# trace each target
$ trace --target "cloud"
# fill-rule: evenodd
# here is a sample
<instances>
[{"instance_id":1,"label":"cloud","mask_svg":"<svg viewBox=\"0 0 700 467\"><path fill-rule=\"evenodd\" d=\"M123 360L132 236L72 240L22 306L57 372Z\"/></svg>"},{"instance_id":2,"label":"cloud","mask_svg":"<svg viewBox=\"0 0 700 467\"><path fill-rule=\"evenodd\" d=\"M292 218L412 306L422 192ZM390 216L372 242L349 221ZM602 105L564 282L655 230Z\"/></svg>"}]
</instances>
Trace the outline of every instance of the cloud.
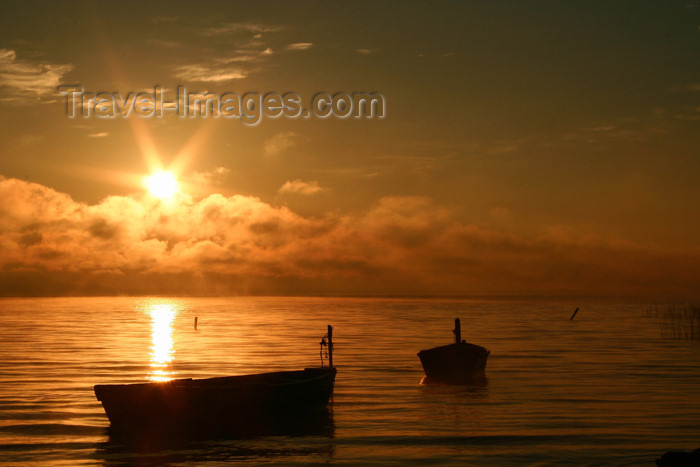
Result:
<instances>
[{"instance_id":1,"label":"cloud","mask_svg":"<svg viewBox=\"0 0 700 467\"><path fill-rule=\"evenodd\" d=\"M199 30L198 34L209 37L209 42L217 43L221 46L217 48L208 47L200 49L194 48L195 55L190 55L193 63L176 67L173 73L176 78L192 82L217 83L243 79L261 70L274 54L273 50L266 39L265 35L282 30L279 26L248 22L231 22ZM174 43L157 40L152 40L151 44L162 47L172 47ZM227 50L225 54L212 50Z\"/></svg>"},{"instance_id":2,"label":"cloud","mask_svg":"<svg viewBox=\"0 0 700 467\"><path fill-rule=\"evenodd\" d=\"M207 186L218 186L222 184L231 171L225 167L218 167L210 171L200 172L195 172L190 178L190 182L198 185Z\"/></svg>"},{"instance_id":3,"label":"cloud","mask_svg":"<svg viewBox=\"0 0 700 467\"><path fill-rule=\"evenodd\" d=\"M287 149L291 147L295 144L295 140L297 135L293 132L284 132L276 135L271 138L265 142L264 147L264 154L267 156L274 156L279 154L283 152Z\"/></svg>"},{"instance_id":4,"label":"cloud","mask_svg":"<svg viewBox=\"0 0 700 467\"><path fill-rule=\"evenodd\" d=\"M210 36L229 35L241 33L245 33L252 34L256 36L260 35L264 33L275 32L281 30L282 28L278 26L268 25L256 23L235 22L233 23L227 23L220 26L208 28L203 31L203 35Z\"/></svg>"},{"instance_id":5,"label":"cloud","mask_svg":"<svg viewBox=\"0 0 700 467\"><path fill-rule=\"evenodd\" d=\"M105 137L109 135L109 133L105 132L101 132L99 133L89 134L88 137L95 138L100 138Z\"/></svg>"},{"instance_id":6,"label":"cloud","mask_svg":"<svg viewBox=\"0 0 700 467\"><path fill-rule=\"evenodd\" d=\"M356 52L363 55L368 55L376 52L380 50L378 48L374 49L358 48L360 49L356 49Z\"/></svg>"},{"instance_id":7,"label":"cloud","mask_svg":"<svg viewBox=\"0 0 700 467\"><path fill-rule=\"evenodd\" d=\"M227 47L230 51L225 55L212 56L205 62L201 62L201 55L197 63L177 67L174 71L174 76L187 81L198 82L224 82L246 78L252 73L260 71L261 67L270 59L274 52L262 39L262 34L258 33L251 37L247 37L242 40L236 40L236 47ZM245 30L258 31L253 25L241 25L237 23L224 28L218 28L216 33L209 31L208 35L224 34L224 31ZM273 31L277 29L260 27L265 31Z\"/></svg>"},{"instance_id":8,"label":"cloud","mask_svg":"<svg viewBox=\"0 0 700 467\"><path fill-rule=\"evenodd\" d=\"M306 50L312 47L314 43L306 42L298 42L300 43L295 43L289 44L286 48L286 50L293 51L299 51Z\"/></svg>"},{"instance_id":9,"label":"cloud","mask_svg":"<svg viewBox=\"0 0 700 467\"><path fill-rule=\"evenodd\" d=\"M291 181L286 181L278 191L278 193L283 194L288 194L311 195L317 194L325 190L325 189L319 186L317 181L305 182L299 179Z\"/></svg>"},{"instance_id":10,"label":"cloud","mask_svg":"<svg viewBox=\"0 0 700 467\"><path fill-rule=\"evenodd\" d=\"M54 94L64 75L73 69L72 65L63 65L31 62L26 60L18 60L14 51L7 49L0 49L0 87L7 87L10 95L6 100L22 100L33 99L50 94Z\"/></svg>"},{"instance_id":11,"label":"cloud","mask_svg":"<svg viewBox=\"0 0 700 467\"><path fill-rule=\"evenodd\" d=\"M214 60L215 63L225 65L232 63L243 63L257 61L258 57L254 55L239 54L234 56L218 58Z\"/></svg>"},{"instance_id":12,"label":"cloud","mask_svg":"<svg viewBox=\"0 0 700 467\"><path fill-rule=\"evenodd\" d=\"M264 293L269 294L460 294L664 294L697 294L700 284L700 252L654 248L583 234L563 225L531 238L459 222L452 211L425 197L387 196L360 213L310 218L250 196L213 194L198 200L184 194L170 204L147 198L112 196L92 205L74 201L70 196L42 185L0 177L0 295L165 293L192 294Z\"/></svg>"},{"instance_id":13,"label":"cloud","mask_svg":"<svg viewBox=\"0 0 700 467\"><path fill-rule=\"evenodd\" d=\"M603 125L599 126L591 127L587 128L583 128L582 131L599 132L607 132L615 130L618 128L616 125Z\"/></svg>"},{"instance_id":14,"label":"cloud","mask_svg":"<svg viewBox=\"0 0 700 467\"><path fill-rule=\"evenodd\" d=\"M0 64L11 63L15 60L16 56L15 52L11 50L5 49L0 49Z\"/></svg>"},{"instance_id":15,"label":"cloud","mask_svg":"<svg viewBox=\"0 0 700 467\"><path fill-rule=\"evenodd\" d=\"M219 66L200 64L194 65L186 65L178 67L175 71L175 77L188 81L195 82L223 82L246 78L248 72L239 67Z\"/></svg>"}]
</instances>

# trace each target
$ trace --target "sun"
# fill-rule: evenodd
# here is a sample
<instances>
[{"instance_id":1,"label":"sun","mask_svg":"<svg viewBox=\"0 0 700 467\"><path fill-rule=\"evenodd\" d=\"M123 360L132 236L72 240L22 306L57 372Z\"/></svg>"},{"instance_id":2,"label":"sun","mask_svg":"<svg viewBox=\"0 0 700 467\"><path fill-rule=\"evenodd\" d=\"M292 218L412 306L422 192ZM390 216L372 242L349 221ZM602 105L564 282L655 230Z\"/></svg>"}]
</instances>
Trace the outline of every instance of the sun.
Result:
<instances>
[{"instance_id":1,"label":"sun","mask_svg":"<svg viewBox=\"0 0 700 467\"><path fill-rule=\"evenodd\" d=\"M174 196L178 189L177 182L174 176L170 172L159 171L146 178L145 184L151 194L155 197L162 199L170 198Z\"/></svg>"}]
</instances>

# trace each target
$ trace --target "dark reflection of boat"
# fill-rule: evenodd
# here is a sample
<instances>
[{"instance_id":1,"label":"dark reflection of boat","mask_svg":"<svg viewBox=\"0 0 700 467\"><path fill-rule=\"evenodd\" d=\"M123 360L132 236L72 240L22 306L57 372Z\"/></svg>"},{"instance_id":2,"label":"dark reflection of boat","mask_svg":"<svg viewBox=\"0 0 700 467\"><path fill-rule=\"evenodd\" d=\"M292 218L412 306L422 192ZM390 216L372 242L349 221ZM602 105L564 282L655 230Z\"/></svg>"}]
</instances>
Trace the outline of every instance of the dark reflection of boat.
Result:
<instances>
[{"instance_id":1,"label":"dark reflection of boat","mask_svg":"<svg viewBox=\"0 0 700 467\"><path fill-rule=\"evenodd\" d=\"M455 397L462 401L469 399L483 399L488 397L488 388L489 382L487 376L476 377L467 382L458 384L447 384L428 379L427 376L422 378L421 382L423 395L430 396L433 401L437 398L444 398L448 400Z\"/></svg>"},{"instance_id":2,"label":"dark reflection of boat","mask_svg":"<svg viewBox=\"0 0 700 467\"><path fill-rule=\"evenodd\" d=\"M485 368L490 351L480 346L469 343L461 339L461 330L460 321L457 317L455 321L455 343L420 351L418 355L426 375L422 383L459 384L477 384L485 380Z\"/></svg>"},{"instance_id":3,"label":"dark reflection of boat","mask_svg":"<svg viewBox=\"0 0 700 467\"><path fill-rule=\"evenodd\" d=\"M197 465L213 462L224 463L238 461L253 463L258 459L283 459L289 457L333 458L334 446L329 442L325 442L319 438L333 438L335 434L335 425L331 410L322 410L303 417L290 418L286 423L268 427L256 433L250 430L234 431L225 429L215 432L209 430L198 432L192 430L185 432L176 430L160 431L120 431L110 427L107 432L109 440L96 445L96 455L104 460L104 464L111 465L117 463L121 465L155 465L188 464Z\"/></svg>"},{"instance_id":4,"label":"dark reflection of boat","mask_svg":"<svg viewBox=\"0 0 700 467\"><path fill-rule=\"evenodd\" d=\"M94 388L97 399L101 401L111 424L110 431L112 435L127 434L177 434L202 436L221 434L241 437L274 434L285 434L303 429L306 422L319 416L322 424L328 413L327 405L333 390L336 370L332 365L332 329L329 325L328 342L329 366L295 371L283 371L258 374L200 379L181 379L169 381L131 384L97 385Z\"/></svg>"}]
</instances>

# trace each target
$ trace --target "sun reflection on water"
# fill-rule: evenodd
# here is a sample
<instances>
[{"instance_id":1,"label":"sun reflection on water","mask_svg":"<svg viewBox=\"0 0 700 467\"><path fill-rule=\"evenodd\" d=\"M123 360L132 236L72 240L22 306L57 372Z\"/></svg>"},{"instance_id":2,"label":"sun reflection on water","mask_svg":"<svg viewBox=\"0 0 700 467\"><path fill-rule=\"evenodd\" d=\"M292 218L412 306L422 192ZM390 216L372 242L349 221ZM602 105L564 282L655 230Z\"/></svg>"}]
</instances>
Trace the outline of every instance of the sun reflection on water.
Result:
<instances>
[{"instance_id":1,"label":"sun reflection on water","mask_svg":"<svg viewBox=\"0 0 700 467\"><path fill-rule=\"evenodd\" d=\"M152 339L150 366L148 379L152 381L169 381L175 373L169 368L169 364L173 361L174 357L173 323L177 314L177 309L174 304L164 303L149 305L147 313L151 317Z\"/></svg>"}]
</instances>

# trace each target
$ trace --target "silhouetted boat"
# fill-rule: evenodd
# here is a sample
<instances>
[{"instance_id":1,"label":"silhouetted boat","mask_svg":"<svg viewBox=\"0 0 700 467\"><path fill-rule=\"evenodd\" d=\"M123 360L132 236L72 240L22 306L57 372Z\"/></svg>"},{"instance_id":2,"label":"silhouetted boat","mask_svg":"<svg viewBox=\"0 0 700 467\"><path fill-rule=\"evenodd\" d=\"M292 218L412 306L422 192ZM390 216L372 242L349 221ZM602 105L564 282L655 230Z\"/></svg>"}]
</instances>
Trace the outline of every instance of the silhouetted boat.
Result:
<instances>
[{"instance_id":1,"label":"silhouetted boat","mask_svg":"<svg viewBox=\"0 0 700 467\"><path fill-rule=\"evenodd\" d=\"M690 452L682 451L670 451L664 454L658 459L654 460L658 467L696 467L700 466L700 448Z\"/></svg>"},{"instance_id":2,"label":"silhouetted boat","mask_svg":"<svg viewBox=\"0 0 700 467\"><path fill-rule=\"evenodd\" d=\"M237 435L273 434L285 432L287 428L302 420L327 413L327 405L333 390L336 370L332 365L332 329L329 325L328 348L329 366L293 371L282 371L266 373L201 379L181 379L163 382L99 385L94 386L96 397L101 402L110 421L112 430L117 432L180 433L206 433L225 432Z\"/></svg>"},{"instance_id":3,"label":"silhouetted boat","mask_svg":"<svg viewBox=\"0 0 700 467\"><path fill-rule=\"evenodd\" d=\"M422 364L426 377L423 382L428 383L461 384L468 384L485 380L485 368L490 351L480 346L469 343L461 339L461 328L459 319L455 319L455 339L455 343L419 351L418 356Z\"/></svg>"}]
</instances>

